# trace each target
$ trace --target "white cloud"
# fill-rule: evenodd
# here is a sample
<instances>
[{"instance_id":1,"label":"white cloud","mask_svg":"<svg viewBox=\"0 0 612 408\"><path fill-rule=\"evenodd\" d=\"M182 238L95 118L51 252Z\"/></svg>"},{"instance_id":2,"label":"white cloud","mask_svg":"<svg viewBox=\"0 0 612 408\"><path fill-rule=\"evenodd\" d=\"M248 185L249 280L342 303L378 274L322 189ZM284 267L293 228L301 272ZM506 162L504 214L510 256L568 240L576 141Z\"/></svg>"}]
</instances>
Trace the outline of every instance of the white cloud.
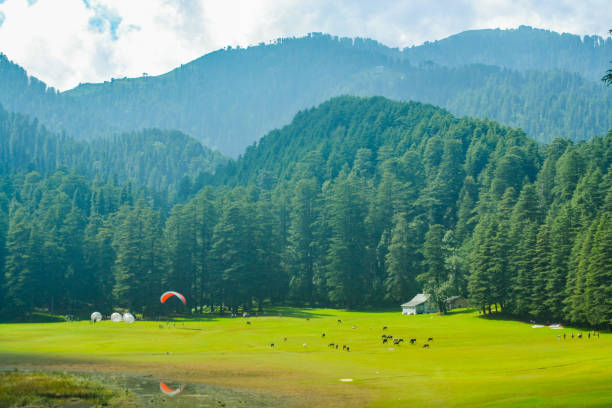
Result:
<instances>
[{"instance_id":1,"label":"white cloud","mask_svg":"<svg viewBox=\"0 0 612 408\"><path fill-rule=\"evenodd\" d=\"M300 36L313 31L329 32L336 35L370 37L388 45L402 47L442 38L461 31L474 28L515 27L522 24L564 32L606 35L612 16L607 0L580 1L562 0L442 0L435 2L382 0L378 1L330 0L311 0L307 2L296 0L228 0L224 1L186 0L0 0L0 16L5 16L0 25L0 51L27 69L29 73L60 89L68 89L82 82L99 82L116 77L160 74L211 51L230 45L248 45L288 36Z\"/></svg>"}]
</instances>

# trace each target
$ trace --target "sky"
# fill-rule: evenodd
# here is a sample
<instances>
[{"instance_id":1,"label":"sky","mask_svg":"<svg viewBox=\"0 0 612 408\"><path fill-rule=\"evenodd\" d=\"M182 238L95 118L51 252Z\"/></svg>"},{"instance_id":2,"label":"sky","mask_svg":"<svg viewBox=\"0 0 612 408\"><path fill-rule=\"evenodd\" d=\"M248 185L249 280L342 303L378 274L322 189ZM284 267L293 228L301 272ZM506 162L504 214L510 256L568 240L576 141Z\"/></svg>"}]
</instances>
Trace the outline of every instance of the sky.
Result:
<instances>
[{"instance_id":1,"label":"sky","mask_svg":"<svg viewBox=\"0 0 612 408\"><path fill-rule=\"evenodd\" d=\"M66 90L85 82L101 82L114 78L161 74L204 54L228 46L246 46L274 40L281 37L302 36L310 32L324 32L339 36L372 38L388 46L401 48L443 38L468 29L495 28L516 28L523 25L583 35L595 34L605 37L612 26L612 8L607 0L388 0L63 0L0 0L0 52L38 78L57 89Z\"/></svg>"}]
</instances>

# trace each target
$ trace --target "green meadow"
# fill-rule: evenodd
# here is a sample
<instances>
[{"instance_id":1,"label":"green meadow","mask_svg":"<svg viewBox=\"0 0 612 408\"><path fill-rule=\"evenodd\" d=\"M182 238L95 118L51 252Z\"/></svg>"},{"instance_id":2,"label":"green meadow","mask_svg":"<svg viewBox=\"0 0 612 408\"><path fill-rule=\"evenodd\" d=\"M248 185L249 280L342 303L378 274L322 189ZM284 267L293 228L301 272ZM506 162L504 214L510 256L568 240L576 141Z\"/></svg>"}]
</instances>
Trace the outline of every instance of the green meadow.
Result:
<instances>
[{"instance_id":1,"label":"green meadow","mask_svg":"<svg viewBox=\"0 0 612 408\"><path fill-rule=\"evenodd\" d=\"M416 403L429 407L518 407L551 406L561 407L612 406L612 335L603 332L600 338L571 338L570 333L579 334L577 329L554 330L547 327L534 329L528 323L481 318L471 310L444 316L433 315L403 316L398 312L353 312L325 309L279 309L265 316L242 318L203 318L199 320L177 320L169 326L164 322L138 321L133 324L105 322L73 322L0 325L0 369L45 370L64 370L72 372L125 373L171 379L178 382L209 384L279 396L297 406L360 407L406 407ZM383 344L380 337L383 333L406 340L400 345ZM417 338L416 345L407 344L410 338ZM339 344L339 348L329 347L329 343ZM350 351L342 351L343 345L349 346Z\"/></svg>"}]
</instances>

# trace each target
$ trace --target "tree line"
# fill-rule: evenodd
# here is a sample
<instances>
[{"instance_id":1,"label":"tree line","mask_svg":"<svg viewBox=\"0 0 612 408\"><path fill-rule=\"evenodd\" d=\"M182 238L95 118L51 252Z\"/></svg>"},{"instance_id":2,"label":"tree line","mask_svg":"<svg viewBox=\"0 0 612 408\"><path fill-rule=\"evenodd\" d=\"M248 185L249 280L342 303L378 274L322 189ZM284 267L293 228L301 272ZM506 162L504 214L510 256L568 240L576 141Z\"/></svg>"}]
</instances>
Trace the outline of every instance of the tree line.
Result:
<instances>
[{"instance_id":1,"label":"tree line","mask_svg":"<svg viewBox=\"0 0 612 408\"><path fill-rule=\"evenodd\" d=\"M400 103L381 98L340 97L298 114L290 125L265 136L236 161L231 161L207 177L206 186L167 210L156 203L148 189L87 179L74 170L59 169L44 177L36 172L22 171L4 175L0 197L3 270L3 308L5 315L27 315L39 309L76 313L122 308L151 318L161 313L159 295L166 290L176 290L186 295L190 306L184 312L256 310L271 304L357 308L379 306L397 306L421 291L431 294L443 313L448 296L464 295L485 314L496 310L522 318L563 321L605 327L611 323L612 275L612 133L577 144L558 138L548 145L539 145L519 130L503 127L493 121L454 117L444 110L419 103Z\"/></svg>"}]
</instances>

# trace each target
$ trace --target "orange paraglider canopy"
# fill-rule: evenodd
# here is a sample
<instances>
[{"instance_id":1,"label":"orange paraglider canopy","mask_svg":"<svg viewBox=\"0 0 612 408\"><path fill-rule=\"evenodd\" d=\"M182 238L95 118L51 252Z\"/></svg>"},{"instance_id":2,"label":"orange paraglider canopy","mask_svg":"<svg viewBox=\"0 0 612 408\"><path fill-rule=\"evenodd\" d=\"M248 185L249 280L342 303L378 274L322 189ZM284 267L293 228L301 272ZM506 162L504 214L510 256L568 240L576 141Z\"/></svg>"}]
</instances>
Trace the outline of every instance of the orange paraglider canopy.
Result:
<instances>
[{"instance_id":1,"label":"orange paraglider canopy","mask_svg":"<svg viewBox=\"0 0 612 408\"><path fill-rule=\"evenodd\" d=\"M167 291L162 294L160 299L161 303L165 303L166 300L171 297L174 296L178 297L183 303L184 304L186 305L186 298L181 294L177 292L173 291Z\"/></svg>"},{"instance_id":2,"label":"orange paraglider canopy","mask_svg":"<svg viewBox=\"0 0 612 408\"><path fill-rule=\"evenodd\" d=\"M180 388L174 389L173 389L168 386L162 381L160 383L160 390L165 394L169 396L173 396L178 394L184 390L185 386L183 385L182 384Z\"/></svg>"}]
</instances>

